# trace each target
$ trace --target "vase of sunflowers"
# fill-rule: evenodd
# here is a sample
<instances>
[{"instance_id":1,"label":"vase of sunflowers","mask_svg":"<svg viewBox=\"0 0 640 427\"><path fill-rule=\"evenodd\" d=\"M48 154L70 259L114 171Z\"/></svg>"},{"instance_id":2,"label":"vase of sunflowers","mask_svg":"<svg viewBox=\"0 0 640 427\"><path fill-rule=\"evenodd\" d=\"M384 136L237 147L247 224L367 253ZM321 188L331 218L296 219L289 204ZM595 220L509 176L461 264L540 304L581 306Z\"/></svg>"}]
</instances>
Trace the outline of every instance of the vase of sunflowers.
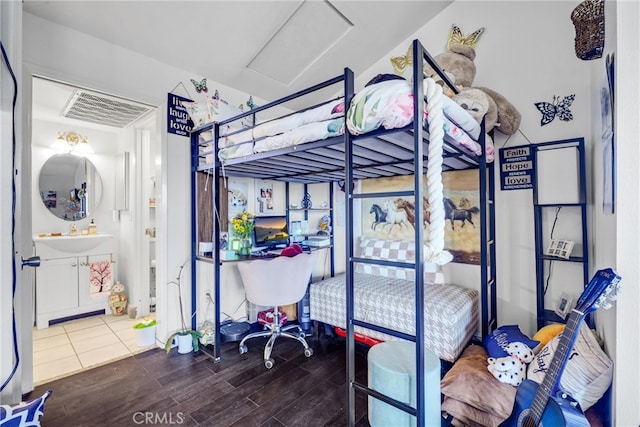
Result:
<instances>
[{"instance_id":1,"label":"vase of sunflowers","mask_svg":"<svg viewBox=\"0 0 640 427\"><path fill-rule=\"evenodd\" d=\"M251 237L254 227L254 215L248 212L243 212L237 214L231 221L233 232L240 240L240 243L238 251L238 255L243 256L247 256L251 254L251 248L252 246Z\"/></svg>"}]
</instances>

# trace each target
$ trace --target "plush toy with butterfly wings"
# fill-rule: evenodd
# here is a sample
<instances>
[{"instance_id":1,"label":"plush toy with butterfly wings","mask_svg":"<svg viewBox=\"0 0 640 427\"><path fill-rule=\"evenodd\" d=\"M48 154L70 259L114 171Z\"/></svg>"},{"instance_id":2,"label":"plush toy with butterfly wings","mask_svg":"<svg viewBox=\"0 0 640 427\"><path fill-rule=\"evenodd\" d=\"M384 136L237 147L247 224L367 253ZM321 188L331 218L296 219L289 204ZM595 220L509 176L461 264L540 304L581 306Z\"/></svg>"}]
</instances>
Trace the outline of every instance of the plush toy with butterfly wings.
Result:
<instances>
[{"instance_id":1,"label":"plush toy with butterfly wings","mask_svg":"<svg viewBox=\"0 0 640 427\"><path fill-rule=\"evenodd\" d=\"M476 73L476 67L474 61L476 56L475 46L484 28L479 29L465 37L458 26L453 25L446 51L434 57L438 65L460 92L459 94L455 94L450 90L447 94L470 113L479 122L485 117L485 126L487 133L494 128L506 135L512 135L519 129L521 118L519 111L504 96L493 90L485 87L474 87L473 83ZM424 70L427 77L433 77L437 82L442 80L434 69L426 63Z\"/></svg>"}]
</instances>

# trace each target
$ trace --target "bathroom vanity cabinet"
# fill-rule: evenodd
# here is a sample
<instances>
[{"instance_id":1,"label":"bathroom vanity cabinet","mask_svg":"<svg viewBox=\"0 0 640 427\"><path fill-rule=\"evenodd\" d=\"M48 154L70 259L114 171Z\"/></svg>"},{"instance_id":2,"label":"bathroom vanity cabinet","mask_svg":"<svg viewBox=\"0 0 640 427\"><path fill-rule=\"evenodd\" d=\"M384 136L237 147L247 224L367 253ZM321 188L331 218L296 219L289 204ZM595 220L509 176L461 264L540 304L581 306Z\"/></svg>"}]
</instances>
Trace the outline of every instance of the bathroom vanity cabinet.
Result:
<instances>
[{"instance_id":1,"label":"bathroom vanity cabinet","mask_svg":"<svg viewBox=\"0 0 640 427\"><path fill-rule=\"evenodd\" d=\"M82 236L34 237L35 255L40 257L41 265L36 269L35 280L35 320L38 329L47 328L52 322L81 317L88 314L109 312L109 296L115 273L113 255L113 236L106 234Z\"/></svg>"}]
</instances>

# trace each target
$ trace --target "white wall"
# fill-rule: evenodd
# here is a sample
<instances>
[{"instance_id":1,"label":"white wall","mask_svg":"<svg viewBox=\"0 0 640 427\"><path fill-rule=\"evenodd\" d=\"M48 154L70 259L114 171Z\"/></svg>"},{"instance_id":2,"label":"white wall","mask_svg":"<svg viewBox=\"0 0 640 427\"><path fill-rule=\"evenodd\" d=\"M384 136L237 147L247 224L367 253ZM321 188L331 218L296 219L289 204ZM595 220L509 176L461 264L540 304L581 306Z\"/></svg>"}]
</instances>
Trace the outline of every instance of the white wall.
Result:
<instances>
[{"instance_id":1,"label":"white wall","mask_svg":"<svg viewBox=\"0 0 640 427\"><path fill-rule=\"evenodd\" d=\"M615 327L607 326L607 331L614 334L616 338L613 343L609 340L608 345L614 355L616 363L615 380L615 425L624 426L640 426L640 407L637 403L640 395L640 368L637 355L640 354L640 286L640 224L638 220L638 211L640 203L640 171L638 167L640 163L640 129L638 115L640 108L640 51L639 47L640 31L638 24L640 20L640 5L635 1L616 1L617 10L615 14L607 15L616 18L615 30L616 72L616 108L617 172L616 176L618 187L616 225L603 228L596 238L598 242L615 240L615 263L617 271L623 278L624 290L616 305L615 313L609 313L608 321L612 322L615 314ZM608 254L607 260L613 258Z\"/></svg>"}]
</instances>

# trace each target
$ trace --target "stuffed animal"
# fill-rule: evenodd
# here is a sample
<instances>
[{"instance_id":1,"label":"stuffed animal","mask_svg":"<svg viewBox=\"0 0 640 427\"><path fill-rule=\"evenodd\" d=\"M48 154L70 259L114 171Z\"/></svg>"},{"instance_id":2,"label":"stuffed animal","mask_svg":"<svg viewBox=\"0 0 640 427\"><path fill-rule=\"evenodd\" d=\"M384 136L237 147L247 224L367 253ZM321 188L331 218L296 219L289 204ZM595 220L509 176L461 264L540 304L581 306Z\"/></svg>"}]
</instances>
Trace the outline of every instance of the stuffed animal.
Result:
<instances>
[{"instance_id":1,"label":"stuffed animal","mask_svg":"<svg viewBox=\"0 0 640 427\"><path fill-rule=\"evenodd\" d=\"M447 51L435 56L434 60L461 93L457 94L450 90L444 90L446 94L467 110L480 122L485 115L485 128L487 133L495 128L505 135L513 135L519 128L522 116L515 107L502 95L486 87L476 87L472 86L476 73L476 67L474 62L476 54L473 46L450 37ZM433 68L426 64L424 70L427 77L432 77L437 82L445 84ZM473 89L470 93L463 93Z\"/></svg>"},{"instance_id":2,"label":"stuffed animal","mask_svg":"<svg viewBox=\"0 0 640 427\"><path fill-rule=\"evenodd\" d=\"M495 358L488 358L488 369L496 379L503 383L509 384L515 386L519 386L522 381L526 379L527 365L534 359L534 354L531 348L522 342L513 342L508 344L506 350L509 355L505 357Z\"/></svg>"},{"instance_id":3,"label":"stuffed animal","mask_svg":"<svg viewBox=\"0 0 640 427\"><path fill-rule=\"evenodd\" d=\"M109 298L109 305L111 309L113 316L118 316L122 315L126 313L127 301L127 296L125 290L125 286L118 281L112 288Z\"/></svg>"}]
</instances>

